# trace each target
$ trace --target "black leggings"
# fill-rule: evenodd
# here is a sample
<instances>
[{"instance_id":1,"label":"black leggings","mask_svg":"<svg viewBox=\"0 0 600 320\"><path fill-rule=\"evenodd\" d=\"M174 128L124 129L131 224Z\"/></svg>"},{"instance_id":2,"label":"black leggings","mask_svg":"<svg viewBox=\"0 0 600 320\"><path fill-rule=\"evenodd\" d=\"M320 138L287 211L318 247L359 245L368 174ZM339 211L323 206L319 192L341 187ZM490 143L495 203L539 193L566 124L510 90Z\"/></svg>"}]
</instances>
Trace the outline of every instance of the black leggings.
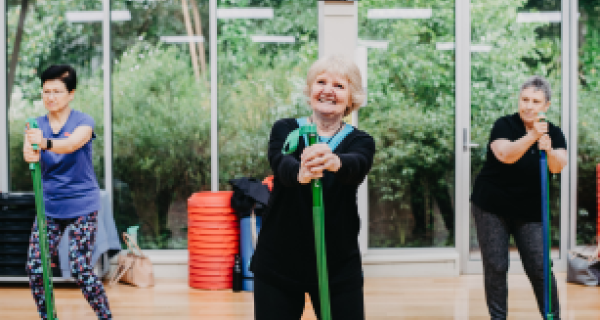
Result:
<instances>
[{"instance_id":1,"label":"black leggings","mask_svg":"<svg viewBox=\"0 0 600 320\"><path fill-rule=\"evenodd\" d=\"M268 284L255 277L254 282L254 312L256 320L300 320L303 313L305 304L305 290L285 288ZM351 290L343 291L331 295L330 300L332 320L365 320L364 307L363 287ZM308 291L314 309L318 319L320 319L320 304L318 291Z\"/></svg>"},{"instance_id":2,"label":"black leggings","mask_svg":"<svg viewBox=\"0 0 600 320\"><path fill-rule=\"evenodd\" d=\"M540 313L543 314L544 279L543 264L542 222L525 222L512 219L505 219L495 214L483 210L473 204L472 209L477 229L477 235L482 255L484 271L486 300L491 319L507 319L507 299L508 295L507 274L509 267L509 236L513 235L518 250L526 273L532 284ZM559 320L559 305L557 288L554 274L552 274L551 306L555 320Z\"/></svg>"}]
</instances>

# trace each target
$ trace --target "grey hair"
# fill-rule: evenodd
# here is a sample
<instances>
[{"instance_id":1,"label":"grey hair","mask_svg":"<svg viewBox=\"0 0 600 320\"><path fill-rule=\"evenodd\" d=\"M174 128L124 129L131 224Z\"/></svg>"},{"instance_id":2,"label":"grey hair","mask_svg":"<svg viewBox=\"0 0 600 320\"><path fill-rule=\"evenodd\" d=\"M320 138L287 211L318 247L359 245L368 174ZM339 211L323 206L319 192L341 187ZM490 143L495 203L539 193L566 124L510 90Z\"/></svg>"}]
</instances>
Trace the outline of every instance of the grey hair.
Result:
<instances>
[{"instance_id":1,"label":"grey hair","mask_svg":"<svg viewBox=\"0 0 600 320\"><path fill-rule=\"evenodd\" d=\"M543 91L544 94L547 102L551 102L551 88L550 84L547 79L541 76L535 75L526 80L521 86L520 91L521 92L526 89L531 88L532 88L536 91Z\"/></svg>"}]
</instances>

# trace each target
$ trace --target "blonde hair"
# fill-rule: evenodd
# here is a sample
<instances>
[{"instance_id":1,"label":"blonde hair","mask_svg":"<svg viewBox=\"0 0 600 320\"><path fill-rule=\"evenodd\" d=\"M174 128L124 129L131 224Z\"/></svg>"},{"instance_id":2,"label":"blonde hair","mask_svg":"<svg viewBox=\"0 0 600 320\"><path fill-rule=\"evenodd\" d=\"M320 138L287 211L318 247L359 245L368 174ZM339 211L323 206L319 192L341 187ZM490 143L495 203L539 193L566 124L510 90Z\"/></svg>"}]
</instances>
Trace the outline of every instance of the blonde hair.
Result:
<instances>
[{"instance_id":1,"label":"blonde hair","mask_svg":"<svg viewBox=\"0 0 600 320\"><path fill-rule=\"evenodd\" d=\"M325 72L342 77L346 78L349 84L350 98L351 104L344 112L344 116L346 116L357 109L363 104L365 97L365 93L362 84L362 79L360 71L357 65L352 60L341 55L328 55L315 61L308 71L304 93L310 101L311 87L316 78L320 75Z\"/></svg>"}]
</instances>

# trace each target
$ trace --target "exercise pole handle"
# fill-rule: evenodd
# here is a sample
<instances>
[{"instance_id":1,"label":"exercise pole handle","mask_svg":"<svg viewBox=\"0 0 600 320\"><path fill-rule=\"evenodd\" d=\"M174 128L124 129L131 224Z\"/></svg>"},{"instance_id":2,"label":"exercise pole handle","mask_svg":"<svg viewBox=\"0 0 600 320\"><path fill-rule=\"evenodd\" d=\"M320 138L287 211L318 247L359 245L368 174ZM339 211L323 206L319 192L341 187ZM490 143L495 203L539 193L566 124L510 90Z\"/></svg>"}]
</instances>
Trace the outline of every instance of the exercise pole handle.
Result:
<instances>
[{"instance_id":1,"label":"exercise pole handle","mask_svg":"<svg viewBox=\"0 0 600 320\"><path fill-rule=\"evenodd\" d=\"M308 124L310 125L305 125L292 131L287 137L282 150L282 154L288 155L296 151L299 144L300 136L306 135L317 134L317 129L315 124Z\"/></svg>"},{"instance_id":2,"label":"exercise pole handle","mask_svg":"<svg viewBox=\"0 0 600 320\"><path fill-rule=\"evenodd\" d=\"M38 124L35 118L28 118L26 124L27 129L38 128L39 128ZM30 170L35 170L35 163L30 163L29 166ZM32 144L33 150L38 150L38 145L36 144Z\"/></svg>"},{"instance_id":3,"label":"exercise pole handle","mask_svg":"<svg viewBox=\"0 0 600 320\"><path fill-rule=\"evenodd\" d=\"M544 112L539 112L538 115L538 117L542 117L544 118L540 118L539 121L542 122L547 122L546 115Z\"/></svg>"}]
</instances>

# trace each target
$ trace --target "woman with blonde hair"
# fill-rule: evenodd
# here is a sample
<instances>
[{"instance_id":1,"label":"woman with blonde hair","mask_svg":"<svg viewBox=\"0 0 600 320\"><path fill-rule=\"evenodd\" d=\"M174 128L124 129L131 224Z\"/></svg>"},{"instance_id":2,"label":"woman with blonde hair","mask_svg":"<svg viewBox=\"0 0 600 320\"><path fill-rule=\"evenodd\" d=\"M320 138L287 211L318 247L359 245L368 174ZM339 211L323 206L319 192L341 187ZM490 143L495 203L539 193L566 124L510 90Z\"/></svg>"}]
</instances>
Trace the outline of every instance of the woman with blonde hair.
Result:
<instances>
[{"instance_id":1,"label":"woman with blonde hair","mask_svg":"<svg viewBox=\"0 0 600 320\"><path fill-rule=\"evenodd\" d=\"M273 126L270 137L268 153L269 162L274 173L274 186L251 265L255 278L254 290L255 318L259 320L296 320L302 318L305 302L305 293L309 293L316 315L320 316L320 310L312 208L311 179L321 179L323 188L327 261L329 276L331 311L332 319L357 320L364 319L363 275L358 240L360 222L357 205L357 189L369 172L375 151L375 142L369 134L343 122L343 118L360 107L365 98L359 69L353 61L340 56L327 56L315 62L308 71L305 93L308 98L312 113L308 118L278 120ZM302 138L295 152L288 155L281 153L284 143L289 133L307 123L316 123L320 143L308 147Z\"/></svg>"}]
</instances>

